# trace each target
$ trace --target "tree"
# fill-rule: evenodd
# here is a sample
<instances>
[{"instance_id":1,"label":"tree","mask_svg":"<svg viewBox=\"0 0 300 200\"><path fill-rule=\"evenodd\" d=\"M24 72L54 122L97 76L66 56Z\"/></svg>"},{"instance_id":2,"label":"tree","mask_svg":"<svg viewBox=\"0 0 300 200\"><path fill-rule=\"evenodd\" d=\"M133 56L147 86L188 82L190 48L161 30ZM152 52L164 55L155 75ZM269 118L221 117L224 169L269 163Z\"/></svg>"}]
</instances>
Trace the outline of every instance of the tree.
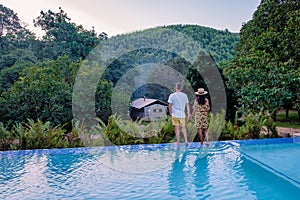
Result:
<instances>
[{"instance_id":1,"label":"tree","mask_svg":"<svg viewBox=\"0 0 300 200\"><path fill-rule=\"evenodd\" d=\"M0 71L0 94L4 91L8 90L19 77L20 73L27 67L33 66L32 65L32 63L28 61L20 60L21 61L17 61L13 66L5 68L4 69Z\"/></svg>"},{"instance_id":2,"label":"tree","mask_svg":"<svg viewBox=\"0 0 300 200\"><path fill-rule=\"evenodd\" d=\"M30 63L34 63L37 62L37 58L31 50L27 49L24 49L19 48L12 50L8 51L0 56L0 70L5 69L11 67L17 63L18 61L22 62L22 61Z\"/></svg>"},{"instance_id":3,"label":"tree","mask_svg":"<svg viewBox=\"0 0 300 200\"><path fill-rule=\"evenodd\" d=\"M0 4L0 62L0 70L4 69L4 68L12 66L17 60L23 60L21 59L28 60L26 59L32 60L36 59L32 51L32 47L34 43L35 37L33 33L32 33L23 26L16 13L14 13L11 9L7 8Z\"/></svg>"},{"instance_id":4,"label":"tree","mask_svg":"<svg viewBox=\"0 0 300 200\"><path fill-rule=\"evenodd\" d=\"M40 56L55 59L59 56L68 55L72 58L76 60L81 57L85 58L93 48L97 46L101 41L107 38L107 36L104 32L98 35L97 34L94 29L90 31L84 29L81 25L77 26L76 24L71 22L71 20L63 10L59 7L59 12L55 13L50 10L46 12L41 11L40 15L34 21L34 25L41 28L43 30L47 32L43 39L45 43Z\"/></svg>"},{"instance_id":5,"label":"tree","mask_svg":"<svg viewBox=\"0 0 300 200\"><path fill-rule=\"evenodd\" d=\"M225 69L231 85L236 88L240 96L239 102L249 111L257 111L261 110L272 114L274 119L280 107L295 106L299 100L299 93L300 77L299 65L300 55L299 48L300 6L300 2L296 0L263 0L258 8L255 12L252 20L244 24L240 32L240 40L236 49L237 53L231 66Z\"/></svg>"},{"instance_id":6,"label":"tree","mask_svg":"<svg viewBox=\"0 0 300 200\"><path fill-rule=\"evenodd\" d=\"M14 35L18 32L22 30L23 28L21 25L21 23L16 13L14 13L11 9L4 7L1 3L0 6L0 41L4 36L9 35Z\"/></svg>"},{"instance_id":7,"label":"tree","mask_svg":"<svg viewBox=\"0 0 300 200\"><path fill-rule=\"evenodd\" d=\"M1 94L0 99L1 108L0 109L0 121L7 123L25 122L29 119L36 120L41 120L44 122L49 121L57 125L61 125L70 122L72 118L71 103L71 88L60 76L61 72L55 68L49 67L41 68L36 66L27 68L22 73L18 80L6 91Z\"/></svg>"}]
</instances>

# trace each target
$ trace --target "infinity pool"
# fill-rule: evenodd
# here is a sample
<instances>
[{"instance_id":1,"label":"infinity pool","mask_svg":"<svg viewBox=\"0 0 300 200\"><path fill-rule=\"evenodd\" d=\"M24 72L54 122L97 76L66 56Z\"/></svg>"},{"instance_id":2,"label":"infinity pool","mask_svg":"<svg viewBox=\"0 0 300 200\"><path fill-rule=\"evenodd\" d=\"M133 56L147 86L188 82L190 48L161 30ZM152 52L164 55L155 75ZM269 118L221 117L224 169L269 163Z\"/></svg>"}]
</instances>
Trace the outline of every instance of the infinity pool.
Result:
<instances>
[{"instance_id":1,"label":"infinity pool","mask_svg":"<svg viewBox=\"0 0 300 200\"><path fill-rule=\"evenodd\" d=\"M231 141L212 143L208 146L201 146L197 143L191 143L188 147L171 144L89 148L41 150L0 152L0 199L299 199L300 193L300 144L291 139L270 139L268 140Z\"/></svg>"}]
</instances>

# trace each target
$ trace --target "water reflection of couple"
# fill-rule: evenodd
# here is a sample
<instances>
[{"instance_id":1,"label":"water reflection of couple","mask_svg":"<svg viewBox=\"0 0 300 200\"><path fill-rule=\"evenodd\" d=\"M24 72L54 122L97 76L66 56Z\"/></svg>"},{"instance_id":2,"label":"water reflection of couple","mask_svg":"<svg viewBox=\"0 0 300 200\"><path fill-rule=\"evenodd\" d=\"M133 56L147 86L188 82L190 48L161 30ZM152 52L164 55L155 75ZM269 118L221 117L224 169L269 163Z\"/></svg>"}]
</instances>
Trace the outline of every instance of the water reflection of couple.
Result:
<instances>
[{"instance_id":1,"label":"water reflection of couple","mask_svg":"<svg viewBox=\"0 0 300 200\"><path fill-rule=\"evenodd\" d=\"M207 156L201 157L201 150L195 154L187 150L183 151L177 150L176 155L176 159L173 163L171 167L168 180L169 182L169 191L171 195L181 198L195 196L199 199L205 198L209 195L204 192L208 190L208 165ZM192 161L194 161L194 165L191 165ZM193 191L193 187L195 190Z\"/></svg>"}]
</instances>

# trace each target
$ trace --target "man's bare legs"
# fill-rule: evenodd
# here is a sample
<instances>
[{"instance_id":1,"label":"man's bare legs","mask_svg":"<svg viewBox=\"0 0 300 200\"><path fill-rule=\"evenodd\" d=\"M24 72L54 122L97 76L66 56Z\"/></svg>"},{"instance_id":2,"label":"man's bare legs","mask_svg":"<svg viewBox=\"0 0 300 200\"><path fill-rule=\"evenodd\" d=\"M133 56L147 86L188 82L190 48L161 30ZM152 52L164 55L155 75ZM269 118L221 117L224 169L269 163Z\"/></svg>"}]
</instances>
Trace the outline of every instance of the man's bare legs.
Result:
<instances>
[{"instance_id":1,"label":"man's bare legs","mask_svg":"<svg viewBox=\"0 0 300 200\"><path fill-rule=\"evenodd\" d=\"M180 128L179 126L175 126L176 141L176 144L179 145L180 143ZM187 133L186 127L184 127L186 126L182 127L182 134L183 132L184 140L186 145L188 144Z\"/></svg>"},{"instance_id":2,"label":"man's bare legs","mask_svg":"<svg viewBox=\"0 0 300 200\"><path fill-rule=\"evenodd\" d=\"M179 126L175 126L176 142L176 144L179 145L180 141L179 128Z\"/></svg>"}]
</instances>

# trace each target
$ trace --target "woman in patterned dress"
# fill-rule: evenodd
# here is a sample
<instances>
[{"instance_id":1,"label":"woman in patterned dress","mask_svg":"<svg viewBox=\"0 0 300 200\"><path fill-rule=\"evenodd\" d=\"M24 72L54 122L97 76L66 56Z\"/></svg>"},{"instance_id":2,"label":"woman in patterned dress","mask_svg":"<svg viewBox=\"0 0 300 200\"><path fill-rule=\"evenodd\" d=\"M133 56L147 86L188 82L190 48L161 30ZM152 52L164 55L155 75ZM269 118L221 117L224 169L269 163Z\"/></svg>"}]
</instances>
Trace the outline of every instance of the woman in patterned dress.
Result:
<instances>
[{"instance_id":1,"label":"woman in patterned dress","mask_svg":"<svg viewBox=\"0 0 300 200\"><path fill-rule=\"evenodd\" d=\"M207 146L209 144L208 137L208 119L210 108L209 101L205 96L208 92L203 89L204 88L199 88L197 92L195 92L196 96L195 103L194 101L193 107L193 111L191 115L192 116L196 115L195 116L195 122L197 129L198 127L198 132L200 140L201 145L203 144L202 129L204 132Z\"/></svg>"}]
</instances>

